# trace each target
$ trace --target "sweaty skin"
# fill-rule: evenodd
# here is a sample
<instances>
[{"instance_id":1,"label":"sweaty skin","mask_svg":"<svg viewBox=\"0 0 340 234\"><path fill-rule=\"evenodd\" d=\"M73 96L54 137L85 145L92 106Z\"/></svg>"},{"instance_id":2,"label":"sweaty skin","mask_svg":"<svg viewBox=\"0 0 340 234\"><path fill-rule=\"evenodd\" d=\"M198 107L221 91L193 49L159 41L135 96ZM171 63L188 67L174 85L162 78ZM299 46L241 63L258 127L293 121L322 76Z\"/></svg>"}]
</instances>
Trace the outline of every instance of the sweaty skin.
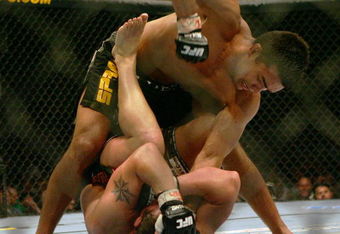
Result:
<instances>
[{"instance_id":1,"label":"sweaty skin","mask_svg":"<svg viewBox=\"0 0 340 234\"><path fill-rule=\"evenodd\" d=\"M163 158L161 152L163 148L163 139L141 137L143 134L149 135L149 130L153 136L155 129L160 130L151 110L146 103L137 81L135 71L136 49L139 41L139 37L144 27L147 17L146 13L127 21L117 32L115 47L113 51L117 67L119 71L119 115L123 116L119 119L119 123L124 133L123 137L109 139L100 157L101 162L105 162L106 165L115 168L105 189L100 186L89 185L83 190L81 198L82 209L84 213L85 221L89 233L130 233L133 228L132 222L139 213L135 209L141 190L142 183L148 184L156 194L169 190L173 193L176 185L169 167ZM182 195L195 195L200 197L206 202L194 204L191 199L191 208L197 212L197 219L196 226L202 233L213 234L230 213L238 194L240 183L238 173L214 168L203 168L178 177ZM131 140L141 141L140 137L144 138L145 143L131 153L127 158L117 165L116 158L110 153L106 153L106 148L113 147L113 148L122 147L122 143L131 148ZM219 214L216 218L208 220L203 215L208 215L206 206L210 204L214 205L214 213ZM167 197L158 198L158 202L179 195L167 193ZM144 113L143 118L138 117L140 113ZM146 139L153 140L146 143ZM143 120L148 116L148 121ZM161 142L153 141L159 139ZM171 228L168 224L167 228Z\"/></svg>"},{"instance_id":2,"label":"sweaty skin","mask_svg":"<svg viewBox=\"0 0 340 234\"><path fill-rule=\"evenodd\" d=\"M209 57L206 61L196 64L190 64L176 57L174 41L177 35L176 18L174 14L163 17L147 24L143 33L137 59L138 70L155 80L165 83L178 82L195 97L194 109L196 116L202 116L210 112L215 115L212 121L211 131L193 163L193 170L206 166L220 167L224 159L234 157L242 159L248 158L234 149L246 125L256 113L259 107L260 96L259 91L267 90L275 92L283 88L279 81L275 68L255 64L249 57L253 58L261 49L258 45L253 47L253 40L249 28L240 15L239 3L235 0L197 0L198 6L198 13L205 21L201 32L209 39L210 50ZM102 114L79 104L77 112L76 124L71 144L61 160L56 167L49 181L46 199L39 222L37 233L52 233L64 209L72 197L76 197L80 190L81 176L84 171L93 161L102 148L109 132L110 121ZM246 170L241 177L243 195L274 233L290 233L280 218L261 176L250 161L244 161L242 167L234 164L235 171ZM68 172L68 180L63 178Z\"/></svg>"},{"instance_id":3,"label":"sweaty skin","mask_svg":"<svg viewBox=\"0 0 340 234\"><path fill-rule=\"evenodd\" d=\"M148 23L143 34L137 60L137 65L142 73L154 79L164 83L176 82L181 84L184 88L192 94L196 102L195 107L195 113L203 113L210 112L217 114L215 120L214 125L201 154L199 156L197 162L205 166L215 166L219 167L223 161L223 157L211 157L208 155L228 155L237 143L246 125L253 117L259 108L260 96L259 92L251 92L248 90L237 89L237 85L233 82L228 67L232 65L232 58L238 51L251 46L252 40L251 34L248 26L244 21L240 21L240 25L235 24L224 30L229 32L234 30L234 38L228 35L224 35L218 27L213 26L218 19L217 17L208 16L207 21L203 26L203 31L208 38L210 47L210 54L207 60L198 64L190 64L178 58L175 53L175 45L173 39L177 35L176 22L176 16L173 14ZM201 166L195 163L195 167L201 167ZM161 28L155 32L154 28Z\"/></svg>"},{"instance_id":4,"label":"sweaty skin","mask_svg":"<svg viewBox=\"0 0 340 234\"><path fill-rule=\"evenodd\" d=\"M238 171L241 177L241 194L274 233L291 233L280 217L273 201L261 175L238 142L246 125L254 116L257 112L260 104L260 92L265 90L276 92L282 89L283 87L275 67L268 67L263 64L255 64L243 58L262 51L260 46L253 46L254 39L246 22L242 19L238 2L233 0L228 1L224 0L208 1L198 0L198 13L205 21L202 30L203 34L208 38L210 51L208 59L202 63L194 64L188 63L176 57L174 39L177 35L176 20L176 14L169 15L148 23L143 34L137 57L137 64L139 71L158 81L165 83L177 82L194 96L195 101L194 105L196 117L210 115L212 112L215 116L204 122L209 130L205 138L201 140L201 147L197 146L192 150L187 151L181 145L186 144L187 134L176 133L178 148L184 149L183 157L193 170L207 166L219 167L223 164L225 168ZM193 130L188 123L189 132ZM250 72L245 71L251 67Z\"/></svg>"}]
</instances>

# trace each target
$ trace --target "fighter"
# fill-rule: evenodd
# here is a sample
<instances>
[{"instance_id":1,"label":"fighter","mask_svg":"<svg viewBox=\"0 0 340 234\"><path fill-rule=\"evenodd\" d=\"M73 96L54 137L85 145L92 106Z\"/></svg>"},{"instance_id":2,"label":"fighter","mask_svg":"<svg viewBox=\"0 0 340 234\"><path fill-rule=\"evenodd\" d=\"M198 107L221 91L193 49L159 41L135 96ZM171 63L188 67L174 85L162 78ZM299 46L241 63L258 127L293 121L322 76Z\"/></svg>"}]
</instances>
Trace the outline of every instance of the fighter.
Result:
<instances>
[{"instance_id":1,"label":"fighter","mask_svg":"<svg viewBox=\"0 0 340 234\"><path fill-rule=\"evenodd\" d=\"M155 137L150 139L159 139L159 141L147 142L142 145L132 152L130 156L121 163L117 161L118 157L114 157L107 153L102 153L99 159L100 163L115 168L113 172L108 168L104 168L94 163L90 168L92 184L86 186L81 195L81 202L87 228L90 233L131 233L136 225L138 233L142 229L150 228L145 226L142 221L143 217L139 217L134 225L134 221L139 215L139 211L144 209L153 202L154 195L157 194L161 215L158 208L152 212L157 214L158 220L156 224L156 230L160 233L178 233L196 234L195 219L191 210L183 206L183 202L178 190L175 186L171 171L163 157L164 151L163 141L161 137ZM161 130L139 87L135 72L137 46L147 18L147 14L143 14L138 17L129 20L118 29L114 48L115 62L119 72L118 89L119 123L124 135L120 137L118 147L129 146L131 142L138 142L138 138L144 135L158 135ZM199 233L213 233L217 230L209 223L219 223L219 220L205 219L204 215L208 215L202 210L204 202L214 205L215 210L223 221L228 216L237 197L240 185L240 181L237 173L214 168L203 168L178 177L178 186L181 190L182 195L190 195L190 205L197 213ZM110 138L104 148L111 146L119 138ZM155 233L153 224L150 229L147 233ZM143 117L148 116L148 122L138 114L143 112ZM155 206L150 206L147 210L154 210ZM192 200L194 195L199 197ZM107 165L109 161L112 165Z\"/></svg>"},{"instance_id":2,"label":"fighter","mask_svg":"<svg viewBox=\"0 0 340 234\"><path fill-rule=\"evenodd\" d=\"M241 193L272 231L276 233L288 232L278 213L259 172L249 159L238 142L246 125L256 113L259 107L261 91L277 92L297 79L308 63L308 47L304 40L295 33L278 31L269 32L254 39L247 24L242 18L238 2L233 0L197 0L197 14L203 19L202 32L209 42L209 56L203 63L188 63L176 54L177 18L174 13L147 23L142 35L137 57L137 72L141 87L162 128L185 123L193 117L213 115L212 125L202 148L191 162L192 170L207 166L220 167L223 162L228 168L240 172L242 184ZM71 144L52 174L47 191L47 198L43 207L38 229L38 233L51 233L69 200L79 194L81 181L84 170L91 164L102 147L110 132L117 133L116 83L114 77L118 75L113 66L111 52L114 42L114 33L96 53L88 71L86 82L87 86L78 108L75 131ZM177 140L179 147L185 141ZM63 179L67 171L68 180Z\"/></svg>"}]
</instances>

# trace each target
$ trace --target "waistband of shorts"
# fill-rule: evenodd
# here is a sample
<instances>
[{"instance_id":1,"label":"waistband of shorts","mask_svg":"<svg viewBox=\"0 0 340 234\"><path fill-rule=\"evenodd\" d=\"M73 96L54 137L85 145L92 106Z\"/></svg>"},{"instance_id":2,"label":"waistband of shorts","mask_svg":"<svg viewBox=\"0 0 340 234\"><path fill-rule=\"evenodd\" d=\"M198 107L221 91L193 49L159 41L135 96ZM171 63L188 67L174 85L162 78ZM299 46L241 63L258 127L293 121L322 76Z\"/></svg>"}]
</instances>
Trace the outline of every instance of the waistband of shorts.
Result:
<instances>
[{"instance_id":1,"label":"waistband of shorts","mask_svg":"<svg viewBox=\"0 0 340 234\"><path fill-rule=\"evenodd\" d=\"M137 79L138 79L140 83L151 88L151 89L163 92L177 91L175 90L181 89L179 84L175 83L165 85L153 80L151 80L143 76L139 75L137 75Z\"/></svg>"},{"instance_id":2,"label":"waistband of shorts","mask_svg":"<svg viewBox=\"0 0 340 234\"><path fill-rule=\"evenodd\" d=\"M169 165L174 175L177 176L188 173L189 172L189 168L182 157L180 155L178 151L176 146L175 131L175 127L170 127L162 130L164 138L165 144L166 149L165 158Z\"/></svg>"}]
</instances>

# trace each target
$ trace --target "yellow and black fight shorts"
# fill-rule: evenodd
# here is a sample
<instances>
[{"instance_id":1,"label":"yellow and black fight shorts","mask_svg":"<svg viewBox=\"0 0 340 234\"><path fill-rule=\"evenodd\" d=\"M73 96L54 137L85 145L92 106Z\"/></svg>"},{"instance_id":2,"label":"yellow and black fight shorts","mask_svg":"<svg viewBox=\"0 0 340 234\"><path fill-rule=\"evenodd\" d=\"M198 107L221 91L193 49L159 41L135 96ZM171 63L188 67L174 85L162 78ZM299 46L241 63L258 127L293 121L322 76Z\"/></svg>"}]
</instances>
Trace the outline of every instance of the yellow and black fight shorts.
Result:
<instances>
[{"instance_id":1,"label":"yellow and black fight shorts","mask_svg":"<svg viewBox=\"0 0 340 234\"><path fill-rule=\"evenodd\" d=\"M117 134L116 130L118 125L118 109L117 105L118 93L118 73L111 54L111 51L114 44L115 36L115 32L109 38L103 42L101 47L96 51L92 60L85 78L84 86L86 89L85 94L80 104L104 114L112 121L112 125L114 132L111 134ZM191 117L192 103L192 98L190 94L182 89L178 84L165 85L151 80L141 74L137 68L138 80L141 88L147 101L155 115L161 128L178 125L187 119Z\"/></svg>"}]
</instances>

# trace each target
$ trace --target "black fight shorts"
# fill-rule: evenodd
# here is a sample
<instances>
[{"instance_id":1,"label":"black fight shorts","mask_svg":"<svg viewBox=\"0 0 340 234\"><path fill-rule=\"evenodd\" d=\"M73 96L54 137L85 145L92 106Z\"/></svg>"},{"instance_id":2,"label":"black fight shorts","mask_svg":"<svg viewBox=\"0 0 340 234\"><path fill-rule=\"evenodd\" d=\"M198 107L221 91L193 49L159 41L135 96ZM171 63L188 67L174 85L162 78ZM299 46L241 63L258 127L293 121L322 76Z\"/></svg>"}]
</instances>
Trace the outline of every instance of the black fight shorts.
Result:
<instances>
[{"instance_id":1,"label":"black fight shorts","mask_svg":"<svg viewBox=\"0 0 340 234\"><path fill-rule=\"evenodd\" d=\"M174 127L170 127L162 130L165 143L165 153L164 157L172 171L173 175L177 177L184 174L188 173L190 169L189 168L183 159L180 155L177 149L176 144L175 133L175 129Z\"/></svg>"},{"instance_id":2,"label":"black fight shorts","mask_svg":"<svg viewBox=\"0 0 340 234\"><path fill-rule=\"evenodd\" d=\"M119 135L121 132L118 123L118 108L117 104L118 98L118 74L116 66L113 61L111 53L115 38L115 33L113 33L110 38L103 42L101 47L95 53L85 77L84 86L86 90L83 98L80 104L85 107L88 107L103 114L111 120L112 134ZM138 76L139 83L145 97L156 117L161 128L179 125L191 117L192 103L192 98L190 94L182 89L178 84L165 85L152 81L141 75Z\"/></svg>"}]
</instances>

